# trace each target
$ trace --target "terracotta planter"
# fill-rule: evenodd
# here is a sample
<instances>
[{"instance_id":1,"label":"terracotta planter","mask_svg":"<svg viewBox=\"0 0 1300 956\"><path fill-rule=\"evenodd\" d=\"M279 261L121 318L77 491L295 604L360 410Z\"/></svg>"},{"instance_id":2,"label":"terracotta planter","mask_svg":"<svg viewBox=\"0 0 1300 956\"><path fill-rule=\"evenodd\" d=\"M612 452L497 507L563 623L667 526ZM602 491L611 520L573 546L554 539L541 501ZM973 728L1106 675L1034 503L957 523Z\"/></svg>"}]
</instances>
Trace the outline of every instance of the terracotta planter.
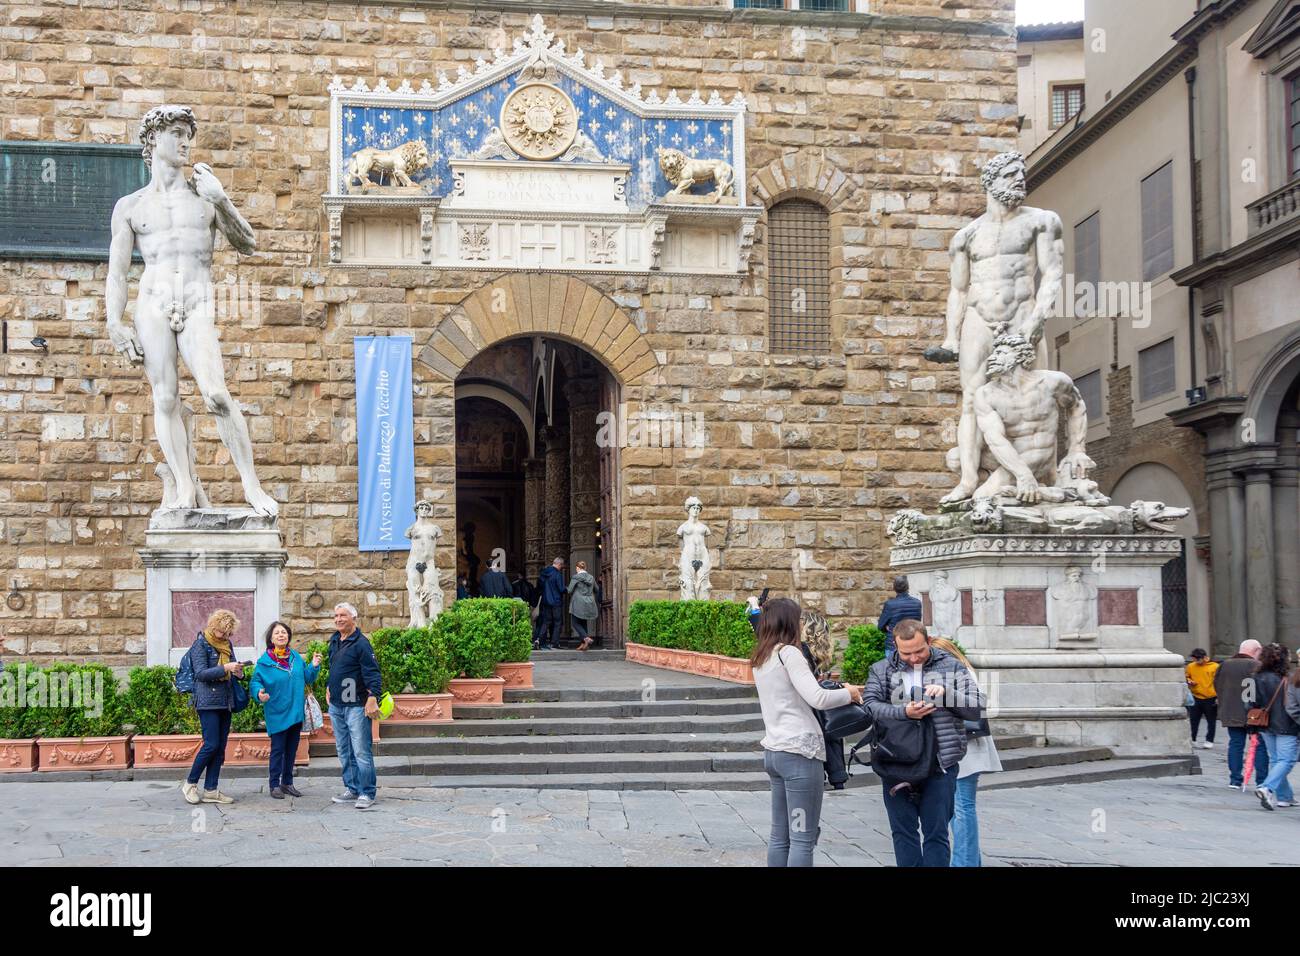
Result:
<instances>
[{"instance_id":1,"label":"terracotta planter","mask_svg":"<svg viewBox=\"0 0 1300 956\"><path fill-rule=\"evenodd\" d=\"M642 645L628 642L625 646L625 660L634 663L645 663L646 652L650 649Z\"/></svg>"},{"instance_id":2,"label":"terracotta planter","mask_svg":"<svg viewBox=\"0 0 1300 956\"><path fill-rule=\"evenodd\" d=\"M723 680L743 684L754 684L752 668L748 660L725 657L719 657L720 667L718 677Z\"/></svg>"},{"instance_id":3,"label":"terracotta planter","mask_svg":"<svg viewBox=\"0 0 1300 956\"><path fill-rule=\"evenodd\" d=\"M676 670L690 673L693 672L694 662L697 656L696 652L685 650L673 650L671 660L671 667Z\"/></svg>"},{"instance_id":4,"label":"terracotta planter","mask_svg":"<svg viewBox=\"0 0 1300 956\"><path fill-rule=\"evenodd\" d=\"M313 733L319 735L332 739L334 737L331 718L327 712L323 714L324 723L322 727ZM378 742L380 738L380 721L371 719L372 733L372 742Z\"/></svg>"},{"instance_id":5,"label":"terracotta planter","mask_svg":"<svg viewBox=\"0 0 1300 956\"><path fill-rule=\"evenodd\" d=\"M441 694L402 694L394 696L394 709L387 722L396 723L444 724L452 722L452 710L453 696L450 692Z\"/></svg>"},{"instance_id":6,"label":"terracotta planter","mask_svg":"<svg viewBox=\"0 0 1300 956\"><path fill-rule=\"evenodd\" d=\"M137 735L132 738L133 761L135 767L190 767L194 759L202 745L202 735Z\"/></svg>"},{"instance_id":7,"label":"terracotta planter","mask_svg":"<svg viewBox=\"0 0 1300 956\"><path fill-rule=\"evenodd\" d=\"M716 655L696 652L693 671L697 675L715 678L720 677L722 657Z\"/></svg>"},{"instance_id":8,"label":"terracotta planter","mask_svg":"<svg viewBox=\"0 0 1300 956\"><path fill-rule=\"evenodd\" d=\"M271 747L270 737L264 733L232 733L228 736L224 765L233 766L269 766ZM294 759L295 765L304 765L308 762L309 746L309 738L301 735Z\"/></svg>"},{"instance_id":9,"label":"terracotta planter","mask_svg":"<svg viewBox=\"0 0 1300 956\"><path fill-rule=\"evenodd\" d=\"M656 647L653 650L652 660L647 662L659 667L671 669L674 667L674 650L666 648Z\"/></svg>"},{"instance_id":10,"label":"terracotta planter","mask_svg":"<svg viewBox=\"0 0 1300 956\"><path fill-rule=\"evenodd\" d=\"M467 706L502 705L505 681L499 677L482 679L458 678L449 682L449 689L454 697L454 705L458 707Z\"/></svg>"},{"instance_id":11,"label":"terracotta planter","mask_svg":"<svg viewBox=\"0 0 1300 956\"><path fill-rule=\"evenodd\" d=\"M37 741L33 739L8 739L0 741L0 772L29 772L37 769Z\"/></svg>"},{"instance_id":12,"label":"terracotta planter","mask_svg":"<svg viewBox=\"0 0 1300 956\"><path fill-rule=\"evenodd\" d=\"M495 675L503 679L507 688L533 688L533 662L510 662L496 664Z\"/></svg>"},{"instance_id":13,"label":"terracotta planter","mask_svg":"<svg viewBox=\"0 0 1300 956\"><path fill-rule=\"evenodd\" d=\"M54 771L116 769L125 769L129 767L129 735L122 736L73 738L42 738L37 741L38 751L38 771Z\"/></svg>"}]
</instances>

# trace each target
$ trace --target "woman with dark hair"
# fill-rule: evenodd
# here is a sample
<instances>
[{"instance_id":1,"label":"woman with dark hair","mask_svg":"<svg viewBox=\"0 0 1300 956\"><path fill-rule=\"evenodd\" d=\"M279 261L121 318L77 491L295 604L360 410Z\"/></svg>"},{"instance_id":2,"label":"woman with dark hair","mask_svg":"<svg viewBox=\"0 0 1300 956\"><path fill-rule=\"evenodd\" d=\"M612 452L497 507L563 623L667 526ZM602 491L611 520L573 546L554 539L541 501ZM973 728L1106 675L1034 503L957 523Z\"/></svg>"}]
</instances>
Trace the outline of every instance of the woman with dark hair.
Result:
<instances>
[{"instance_id":1,"label":"woman with dark hair","mask_svg":"<svg viewBox=\"0 0 1300 956\"><path fill-rule=\"evenodd\" d=\"M1264 782L1255 791L1264 809L1269 810L1294 806L1295 800L1288 776L1296 762L1300 730L1300 698L1295 697L1295 679L1288 681L1289 653L1281 644L1273 643L1261 649L1255 673L1255 704L1268 712L1268 724L1259 733L1269 755L1269 772Z\"/></svg>"},{"instance_id":2,"label":"woman with dark hair","mask_svg":"<svg viewBox=\"0 0 1300 956\"><path fill-rule=\"evenodd\" d=\"M766 602L758 625L757 640L751 662L764 722L764 767L771 781L772 819L767 858L768 867L813 866L823 794L823 764L826 754L823 732L814 712L861 701L861 687L851 685L834 691L820 686L800 649L801 617L800 607L791 599L781 598Z\"/></svg>"},{"instance_id":3,"label":"woman with dark hair","mask_svg":"<svg viewBox=\"0 0 1300 956\"><path fill-rule=\"evenodd\" d=\"M313 684L320 670L322 659L318 652L308 666L298 653L290 648L291 631L287 624L277 621L268 626L265 637L266 651L257 662L250 685L250 692L262 704L265 724L271 743L269 766L270 796L276 799L284 799L285 795L301 797L302 793L293 786L293 766L304 718L307 685Z\"/></svg>"}]
</instances>

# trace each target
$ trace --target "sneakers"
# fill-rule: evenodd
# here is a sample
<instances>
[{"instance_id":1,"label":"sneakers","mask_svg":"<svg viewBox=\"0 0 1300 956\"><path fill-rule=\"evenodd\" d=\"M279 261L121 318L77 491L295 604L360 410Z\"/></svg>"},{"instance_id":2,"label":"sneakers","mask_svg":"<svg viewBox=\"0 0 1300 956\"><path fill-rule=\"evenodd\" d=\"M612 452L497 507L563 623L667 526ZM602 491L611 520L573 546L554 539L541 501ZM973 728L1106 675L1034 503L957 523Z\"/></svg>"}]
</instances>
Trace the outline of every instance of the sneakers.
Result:
<instances>
[{"instance_id":1,"label":"sneakers","mask_svg":"<svg viewBox=\"0 0 1300 956\"><path fill-rule=\"evenodd\" d=\"M331 798L332 802L338 804L343 804L357 800L359 795L354 792L346 789L344 792Z\"/></svg>"},{"instance_id":2,"label":"sneakers","mask_svg":"<svg viewBox=\"0 0 1300 956\"><path fill-rule=\"evenodd\" d=\"M275 787L270 790L270 796L274 799L282 800L285 799L285 793L281 788Z\"/></svg>"},{"instance_id":3,"label":"sneakers","mask_svg":"<svg viewBox=\"0 0 1300 956\"><path fill-rule=\"evenodd\" d=\"M1289 808L1297 805L1293 802L1278 800L1277 805L1278 808Z\"/></svg>"},{"instance_id":4,"label":"sneakers","mask_svg":"<svg viewBox=\"0 0 1300 956\"><path fill-rule=\"evenodd\" d=\"M374 798L368 797L364 796L359 796L354 805L356 809L363 810L368 810L373 806L375 802Z\"/></svg>"},{"instance_id":5,"label":"sneakers","mask_svg":"<svg viewBox=\"0 0 1300 956\"><path fill-rule=\"evenodd\" d=\"M1260 787L1255 790L1256 795L1260 800L1263 808L1271 811L1278 808L1279 803L1274 793L1266 787Z\"/></svg>"},{"instance_id":6,"label":"sneakers","mask_svg":"<svg viewBox=\"0 0 1300 956\"><path fill-rule=\"evenodd\" d=\"M198 785L187 782L183 783L181 788L183 796L187 803L197 806L201 801Z\"/></svg>"},{"instance_id":7,"label":"sneakers","mask_svg":"<svg viewBox=\"0 0 1300 956\"><path fill-rule=\"evenodd\" d=\"M219 789L211 791L203 791L202 797L200 802L205 803L210 803L222 805L229 805L235 803L234 799L224 794Z\"/></svg>"},{"instance_id":8,"label":"sneakers","mask_svg":"<svg viewBox=\"0 0 1300 956\"><path fill-rule=\"evenodd\" d=\"M1208 741L1205 742L1198 745L1203 749L1213 749L1213 743Z\"/></svg>"}]
</instances>

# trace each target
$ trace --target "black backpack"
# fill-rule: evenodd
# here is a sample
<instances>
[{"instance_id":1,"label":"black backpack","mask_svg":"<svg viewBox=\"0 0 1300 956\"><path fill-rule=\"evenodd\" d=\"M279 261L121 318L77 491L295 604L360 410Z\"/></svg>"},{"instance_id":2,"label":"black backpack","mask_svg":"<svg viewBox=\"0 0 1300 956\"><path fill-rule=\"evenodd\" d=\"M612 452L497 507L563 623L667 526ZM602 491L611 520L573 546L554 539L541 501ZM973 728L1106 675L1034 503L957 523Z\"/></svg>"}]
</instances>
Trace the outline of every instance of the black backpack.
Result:
<instances>
[{"instance_id":1,"label":"black backpack","mask_svg":"<svg viewBox=\"0 0 1300 956\"><path fill-rule=\"evenodd\" d=\"M937 766L937 739L931 715L920 719L886 717L875 720L868 737L871 747L870 766L885 787L892 791L904 784L918 791L934 772Z\"/></svg>"}]
</instances>

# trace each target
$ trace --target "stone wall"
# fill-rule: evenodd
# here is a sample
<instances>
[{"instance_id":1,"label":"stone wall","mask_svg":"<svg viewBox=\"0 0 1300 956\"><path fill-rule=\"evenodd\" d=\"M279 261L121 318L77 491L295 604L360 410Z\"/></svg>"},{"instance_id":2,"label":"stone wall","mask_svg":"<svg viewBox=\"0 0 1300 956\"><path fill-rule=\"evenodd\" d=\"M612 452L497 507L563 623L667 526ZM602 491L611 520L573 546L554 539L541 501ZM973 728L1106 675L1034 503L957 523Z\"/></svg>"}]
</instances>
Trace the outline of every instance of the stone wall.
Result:
<instances>
[{"instance_id":1,"label":"stone wall","mask_svg":"<svg viewBox=\"0 0 1300 956\"><path fill-rule=\"evenodd\" d=\"M245 408L264 484L280 502L287 549L285 616L304 635L325 625L304 603L312 590L362 606L365 627L405 622L404 555L356 552L356 459L351 338L377 332L411 334L419 351L468 296L499 278L470 272L330 268L324 252L328 85L332 75L417 82L507 44L541 11L549 30L648 88L743 90L751 109L746 133L751 197L766 204L791 195L817 198L831 209L833 348L827 356L786 356L767 353L766 255L761 224L748 277L583 277L618 306L653 360L624 381L627 401L679 404L701 413L710 439L700 456L679 448L623 451L623 555L629 597L669 595L683 498L698 493L721 553L713 576L715 598L772 587L854 621L878 613L888 577L883 521L898 507L933 507L952 480L942 466L957 414L957 376L922 361L922 348L941 339L947 282L946 246L953 231L983 209L977 164L1015 143L1014 3L872 2L873 11L905 19L712 12L702 17L612 3L596 17L575 3L178 3L165 10L146 0L90 0L0 10L0 135L9 139L133 143L138 117L162 101L193 104L200 122L195 159L209 162L259 236L257 254L239 258L221 241L213 275L235 281L221 337L232 391ZM144 572L136 552L158 495L149 391L139 371L114 354L104 332L104 263L0 262L0 315L11 323L0 388L0 571L28 600L20 613L0 608L0 625L11 653L138 660L144 652ZM445 371L420 363L415 383L417 483L441 492L444 524L454 506L453 386ZM239 484L209 417L199 415L199 472L215 504L239 503ZM49 341L48 356L29 349L34 334ZM201 411L191 383L182 392Z\"/></svg>"}]
</instances>

